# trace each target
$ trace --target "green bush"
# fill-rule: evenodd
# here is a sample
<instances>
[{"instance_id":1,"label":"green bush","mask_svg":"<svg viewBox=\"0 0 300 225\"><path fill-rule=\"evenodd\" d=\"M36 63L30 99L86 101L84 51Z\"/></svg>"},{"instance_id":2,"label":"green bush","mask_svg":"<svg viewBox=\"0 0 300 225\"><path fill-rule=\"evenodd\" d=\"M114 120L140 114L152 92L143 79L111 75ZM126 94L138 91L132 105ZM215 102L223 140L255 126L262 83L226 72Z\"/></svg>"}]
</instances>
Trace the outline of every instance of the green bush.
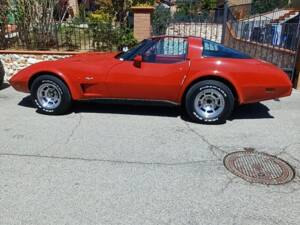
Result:
<instances>
[{"instance_id":1,"label":"green bush","mask_svg":"<svg viewBox=\"0 0 300 225\"><path fill-rule=\"evenodd\" d=\"M127 47L130 48L137 44L137 40L134 37L133 31L131 29L127 28L117 28L115 31L115 38L116 42L115 44L118 50L122 50L123 47Z\"/></svg>"},{"instance_id":2,"label":"green bush","mask_svg":"<svg viewBox=\"0 0 300 225\"><path fill-rule=\"evenodd\" d=\"M65 24L58 24L58 31L62 40L61 47L65 47L65 49L69 51L73 51L77 49L79 46L75 42L73 38L74 38L76 34L77 24L75 23L67 23Z\"/></svg>"},{"instance_id":3,"label":"green bush","mask_svg":"<svg viewBox=\"0 0 300 225\"><path fill-rule=\"evenodd\" d=\"M130 47L134 46L137 42L134 37L133 34L132 30L128 28L119 27L115 27L110 23L96 22L98 23L90 23L89 26L91 30L92 34L93 46L95 50L99 51L103 51L120 50L124 47Z\"/></svg>"},{"instance_id":4,"label":"green bush","mask_svg":"<svg viewBox=\"0 0 300 225\"><path fill-rule=\"evenodd\" d=\"M104 23L110 23L112 22L112 18L111 15L105 12L98 10L93 13L89 14L89 18L90 22L99 23L97 22Z\"/></svg>"},{"instance_id":5,"label":"green bush","mask_svg":"<svg viewBox=\"0 0 300 225\"><path fill-rule=\"evenodd\" d=\"M91 29L92 35L92 40L94 49L98 51L108 51L112 50L114 45L113 40L113 28L111 24L110 23L100 22L89 23L89 28Z\"/></svg>"},{"instance_id":6,"label":"green bush","mask_svg":"<svg viewBox=\"0 0 300 225\"><path fill-rule=\"evenodd\" d=\"M153 30L154 35L164 35L171 21L171 13L169 9L161 5L159 5L155 10L153 14L152 20Z\"/></svg>"}]
</instances>

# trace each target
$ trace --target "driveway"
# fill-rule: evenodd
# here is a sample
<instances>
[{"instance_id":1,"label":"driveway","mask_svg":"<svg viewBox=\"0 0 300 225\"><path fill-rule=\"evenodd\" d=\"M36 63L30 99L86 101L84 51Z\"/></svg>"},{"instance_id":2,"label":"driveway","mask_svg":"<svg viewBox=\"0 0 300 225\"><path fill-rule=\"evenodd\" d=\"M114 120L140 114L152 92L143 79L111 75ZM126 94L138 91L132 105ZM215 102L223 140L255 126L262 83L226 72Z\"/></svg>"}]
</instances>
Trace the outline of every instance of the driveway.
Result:
<instances>
[{"instance_id":1,"label":"driveway","mask_svg":"<svg viewBox=\"0 0 300 225\"><path fill-rule=\"evenodd\" d=\"M206 126L189 122L180 113L180 109L171 107L144 106L101 103L77 103L69 115L53 117L37 114L32 106L28 95L16 92L8 87L0 91L0 224L7 225L15 224L34 225L85 225L89 224L114 225L265 225L299 225L300 218L300 92L295 91L291 97L280 100L244 106L236 110L232 119L225 124L216 126ZM223 157L228 153L245 149L254 148L258 151L276 155L290 163L296 170L297 174L294 181L284 185L270 186L249 183L231 174L223 167Z\"/></svg>"}]
</instances>

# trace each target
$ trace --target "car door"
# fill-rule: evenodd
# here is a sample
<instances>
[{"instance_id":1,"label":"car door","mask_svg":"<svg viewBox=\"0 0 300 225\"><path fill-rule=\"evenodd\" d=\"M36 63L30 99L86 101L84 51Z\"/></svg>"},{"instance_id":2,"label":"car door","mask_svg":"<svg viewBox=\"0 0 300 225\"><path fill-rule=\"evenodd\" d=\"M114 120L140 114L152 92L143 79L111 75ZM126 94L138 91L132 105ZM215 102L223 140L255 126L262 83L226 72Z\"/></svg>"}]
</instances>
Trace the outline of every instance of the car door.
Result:
<instances>
[{"instance_id":1,"label":"car door","mask_svg":"<svg viewBox=\"0 0 300 225\"><path fill-rule=\"evenodd\" d=\"M133 60L125 60L123 63L119 64L112 69L109 74L106 82L109 94L111 98L141 99L148 100L161 100L176 101L180 88L189 69L189 61L186 60L187 50L187 40L184 38L160 38L153 42L153 45L135 55L142 55L142 61L140 66L136 66Z\"/></svg>"}]
</instances>

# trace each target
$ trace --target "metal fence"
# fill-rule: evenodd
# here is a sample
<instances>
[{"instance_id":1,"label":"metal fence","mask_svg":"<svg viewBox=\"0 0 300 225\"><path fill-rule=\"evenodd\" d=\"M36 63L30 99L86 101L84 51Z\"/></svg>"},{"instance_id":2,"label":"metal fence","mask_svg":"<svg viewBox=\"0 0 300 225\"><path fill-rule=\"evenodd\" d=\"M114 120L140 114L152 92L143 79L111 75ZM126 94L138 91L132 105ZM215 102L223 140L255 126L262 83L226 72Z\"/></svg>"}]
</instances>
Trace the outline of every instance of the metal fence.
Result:
<instances>
[{"instance_id":1,"label":"metal fence","mask_svg":"<svg viewBox=\"0 0 300 225\"><path fill-rule=\"evenodd\" d=\"M6 32L0 36L0 49L7 49L48 50L71 51L108 51L120 49L124 46L131 46L135 44L135 40L131 29L127 28L116 27L110 23L86 23L60 22L62 23L54 22L45 27L37 24L30 28L22 29L22 27L12 27L10 32Z\"/></svg>"},{"instance_id":2,"label":"metal fence","mask_svg":"<svg viewBox=\"0 0 300 225\"><path fill-rule=\"evenodd\" d=\"M300 13L295 11L295 12L288 10L282 9L263 14L252 15L238 20L230 8L227 21L230 23L232 29L236 37L243 40L268 45L272 47L276 47L294 51L296 51L298 47L298 43L300 38L299 33L300 23L299 19Z\"/></svg>"},{"instance_id":3,"label":"metal fence","mask_svg":"<svg viewBox=\"0 0 300 225\"><path fill-rule=\"evenodd\" d=\"M185 12L185 14L180 14L177 7L177 9L173 10L168 21L167 21L165 26L159 27L154 24L152 27L152 35L164 35L187 36L198 36L212 40L220 43L222 38L223 27L224 15L224 10L221 8L210 10L201 10L199 13Z\"/></svg>"},{"instance_id":4,"label":"metal fence","mask_svg":"<svg viewBox=\"0 0 300 225\"><path fill-rule=\"evenodd\" d=\"M229 8L228 12L227 25L225 32L228 32L227 38L229 37L226 44L234 48L244 52L255 58L259 58L272 63L280 67L288 73L292 80L294 75L296 62L300 41L300 12L282 9L280 10L275 10L268 13L252 15L241 19L237 19L233 9Z\"/></svg>"},{"instance_id":5,"label":"metal fence","mask_svg":"<svg viewBox=\"0 0 300 225\"><path fill-rule=\"evenodd\" d=\"M300 12L284 8L285 1L280 2L281 9L262 8L261 5L253 4L249 0L240 1L244 4L234 6L226 4L219 8L212 10L195 10L197 2L193 0L188 0L184 1L180 0L175 2L182 4L178 7L170 8L171 14L169 20L165 19L165 26L157 26L154 23L153 30L153 35L160 35L197 36L224 44L248 54L253 57L262 59L272 63L282 68L293 77L298 50L300 42ZM271 3L272 7L276 7L272 1ZM269 12L260 13L265 10Z\"/></svg>"}]
</instances>

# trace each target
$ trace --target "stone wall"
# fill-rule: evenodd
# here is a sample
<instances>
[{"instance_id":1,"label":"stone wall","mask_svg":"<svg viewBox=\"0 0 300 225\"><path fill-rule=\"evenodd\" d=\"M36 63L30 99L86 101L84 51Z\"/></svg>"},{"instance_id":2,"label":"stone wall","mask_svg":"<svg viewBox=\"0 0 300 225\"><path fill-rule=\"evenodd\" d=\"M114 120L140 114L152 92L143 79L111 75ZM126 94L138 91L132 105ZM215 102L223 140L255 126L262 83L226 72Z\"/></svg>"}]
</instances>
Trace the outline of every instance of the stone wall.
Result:
<instances>
[{"instance_id":1,"label":"stone wall","mask_svg":"<svg viewBox=\"0 0 300 225\"><path fill-rule=\"evenodd\" d=\"M45 61L54 60L67 57L71 55L69 54L36 54L30 53L32 54L16 53L18 52L12 53L14 52L8 53L10 52L4 53L4 54L0 52L0 59L3 64L4 64L4 68L6 73L6 79L8 78L20 70L38 62Z\"/></svg>"}]
</instances>

